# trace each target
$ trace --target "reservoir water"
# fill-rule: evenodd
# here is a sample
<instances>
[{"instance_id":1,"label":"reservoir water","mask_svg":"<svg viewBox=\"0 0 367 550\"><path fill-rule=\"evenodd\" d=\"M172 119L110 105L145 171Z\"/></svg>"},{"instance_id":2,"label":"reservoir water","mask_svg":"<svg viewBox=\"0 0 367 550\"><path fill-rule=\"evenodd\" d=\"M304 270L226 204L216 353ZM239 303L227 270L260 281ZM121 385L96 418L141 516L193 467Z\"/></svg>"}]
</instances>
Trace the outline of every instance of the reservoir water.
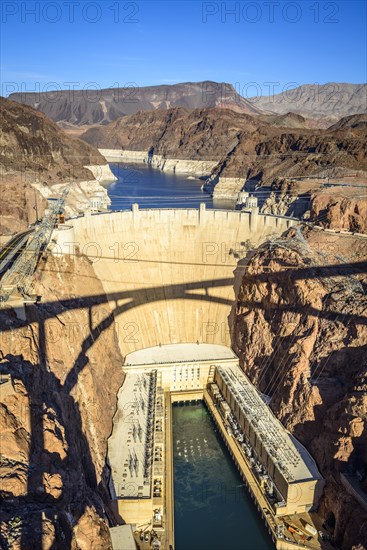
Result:
<instances>
[{"instance_id":1,"label":"reservoir water","mask_svg":"<svg viewBox=\"0 0 367 550\"><path fill-rule=\"evenodd\" d=\"M198 208L200 203L205 203L207 208L225 209L234 208L234 201L216 201L208 194L201 191L202 180L196 178L192 179L185 175L162 171L143 164L131 165L115 163L110 165L112 171L118 180L108 187L108 194L111 200L111 210L120 210L131 209L132 203L138 203L141 208Z\"/></svg>"},{"instance_id":2,"label":"reservoir water","mask_svg":"<svg viewBox=\"0 0 367 550\"><path fill-rule=\"evenodd\" d=\"M255 506L228 452L204 403L192 405L177 405L173 407L174 502L175 550L226 550L230 549L243 550L271 550L275 547Z\"/></svg>"}]
</instances>

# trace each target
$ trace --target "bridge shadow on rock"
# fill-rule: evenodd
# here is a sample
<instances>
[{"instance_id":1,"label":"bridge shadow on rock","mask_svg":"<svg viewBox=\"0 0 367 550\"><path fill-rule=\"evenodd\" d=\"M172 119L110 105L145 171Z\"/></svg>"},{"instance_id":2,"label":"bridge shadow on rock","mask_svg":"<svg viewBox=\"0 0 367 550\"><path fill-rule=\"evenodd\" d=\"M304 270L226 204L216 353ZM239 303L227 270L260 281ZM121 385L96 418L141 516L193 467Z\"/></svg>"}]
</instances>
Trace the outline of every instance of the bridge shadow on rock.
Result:
<instances>
[{"instance_id":1,"label":"bridge shadow on rock","mask_svg":"<svg viewBox=\"0 0 367 550\"><path fill-rule=\"evenodd\" d=\"M55 527L55 541L50 548L72 548L73 524L70 520L71 511L74 524L77 524L87 505L95 507L98 514L103 516L102 502L94 495L98 490L95 470L86 436L83 431L81 413L78 404L47 366L47 359L40 350L38 363L25 362L23 356L7 355L1 365L1 372L11 374L13 382L19 380L23 383L29 399L29 421L31 438L29 445L27 484L27 494L21 497L7 494L2 506L4 517L19 517L22 525L21 548L41 550L44 546L43 538L45 533L44 522L48 519ZM55 422L55 435L60 437L57 448L50 450L45 446L45 430L50 429L51 422ZM55 491L48 492L45 487L56 474L58 478ZM42 338L42 323L40 323L40 335ZM3 539L3 548L7 547ZM61 429L64 435L62 440Z\"/></svg>"},{"instance_id":2,"label":"bridge shadow on rock","mask_svg":"<svg viewBox=\"0 0 367 550\"><path fill-rule=\"evenodd\" d=\"M210 294L209 290L225 286L234 286L234 277L123 291L107 295L103 294L43 302L27 307L27 320L22 326L31 325L38 328L39 349L37 363L25 362L23 356L7 354L0 364L1 370L10 374L13 380L21 379L29 396L31 436L27 486L27 495L18 497L7 495L2 506L8 517L17 516L23 517L21 543L21 549L42 549L43 522L46 517L55 524L57 541L52 548L71 548L74 528L88 506L94 506L99 517L106 517L107 507L106 487L97 484L97 476L89 443L83 429L81 410L71 393L78 381L79 375L89 365L88 353L106 330L112 327L116 317L144 304L162 300L169 295L170 299L203 300L233 306L233 301ZM60 316L64 311L86 310L92 320L92 309L99 305L110 303L111 311L95 326L90 322L89 332L84 338L80 347L80 351L62 384L53 372L47 356L45 321ZM45 447L45 420L48 414L55 414L57 422L63 427L67 449L64 458L57 452L49 452ZM367 262L346 266L318 266L314 277L344 276L354 273L367 272ZM311 278L310 268L254 275L251 280L281 281L286 273L294 278ZM45 489L45 477L58 473L61 478L61 490L59 496L51 496ZM345 323L367 324L366 316L349 314L343 318ZM307 307L305 314L329 318L335 314ZM12 308L1 308L0 319L11 318L15 316ZM14 330L12 322L2 322L2 332ZM247 308L263 308L262 302L247 302ZM293 305L283 305L281 310L294 311ZM335 315L344 316L342 311ZM119 304L123 299L125 304Z\"/></svg>"},{"instance_id":3,"label":"bridge shadow on rock","mask_svg":"<svg viewBox=\"0 0 367 550\"><path fill-rule=\"evenodd\" d=\"M166 285L159 285L153 287L107 293L61 300L42 302L42 306L45 310L43 318L45 321L56 317L66 310L70 311L89 308L110 302L115 302L110 321L106 319L107 327L113 322L113 317L140 305L165 300L165 296L169 295L171 300L177 300L181 299L210 301L230 306L234 305L233 300L223 298L208 294L209 289L214 289L218 287L234 286L235 282L234 276L212 280ZM275 283L281 286L284 282L285 276L289 276L293 281L305 279L320 279L328 277L343 277L367 273L367 262L359 262L354 264L340 264L302 268L288 268L275 273L264 272L259 274L246 275L246 282L251 283L264 282ZM327 318L335 316L352 319L359 324L367 324L367 317L337 312L324 311L309 307L309 314ZM247 304L253 307L262 307L262 303L255 301ZM278 306L286 310L292 311L295 309L290 305ZM0 311L11 314L12 308L3 307ZM128 304L121 306L117 305L120 300L129 300ZM191 292L197 290L203 290L205 294L195 294ZM2 331L12 330L10 326L4 325ZM101 331L105 328L102 322ZM239 265L236 270L242 270Z\"/></svg>"}]
</instances>

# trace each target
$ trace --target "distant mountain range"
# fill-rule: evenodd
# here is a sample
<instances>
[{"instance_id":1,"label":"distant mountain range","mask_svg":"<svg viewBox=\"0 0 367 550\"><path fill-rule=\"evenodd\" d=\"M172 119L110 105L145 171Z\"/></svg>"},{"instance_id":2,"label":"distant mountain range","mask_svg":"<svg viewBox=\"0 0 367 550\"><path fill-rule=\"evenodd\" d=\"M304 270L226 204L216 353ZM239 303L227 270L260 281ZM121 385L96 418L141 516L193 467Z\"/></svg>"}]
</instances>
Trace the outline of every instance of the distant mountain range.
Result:
<instances>
[{"instance_id":1,"label":"distant mountain range","mask_svg":"<svg viewBox=\"0 0 367 550\"><path fill-rule=\"evenodd\" d=\"M106 124L122 116L134 114L140 111L166 110L175 107L181 107L190 109L216 107L226 107L236 111L252 114L258 114L262 111L247 100L240 96L230 84L206 81L202 82L143 87L111 88L98 91L94 90L60 91L53 93L15 93L10 95L9 99L31 106L43 112L56 122L78 125Z\"/></svg>"},{"instance_id":2,"label":"distant mountain range","mask_svg":"<svg viewBox=\"0 0 367 550\"><path fill-rule=\"evenodd\" d=\"M316 84L306 84L285 92L271 96L255 97L248 99L251 103L262 110L279 114L285 114L289 112L295 113L307 118L317 118L328 117L330 121L334 119L335 121L345 116L367 112L367 84L329 83L324 85Z\"/></svg>"},{"instance_id":3,"label":"distant mountain range","mask_svg":"<svg viewBox=\"0 0 367 550\"><path fill-rule=\"evenodd\" d=\"M304 85L287 92L272 96L245 98L238 94L231 84L203 81L203 82L143 87L112 88L100 90L83 90L36 93L15 93L10 95L9 99L31 106L42 112L65 128L79 126L104 125L121 117L143 111L167 110L177 106L189 109L218 108L225 108L242 113L270 117L268 122L283 125L282 119L273 121L274 114L284 115L290 113L311 119L311 123L290 117L287 123L294 127L307 127L319 125L325 127L348 115L363 113L367 112L367 84L332 83L323 85Z\"/></svg>"}]
</instances>

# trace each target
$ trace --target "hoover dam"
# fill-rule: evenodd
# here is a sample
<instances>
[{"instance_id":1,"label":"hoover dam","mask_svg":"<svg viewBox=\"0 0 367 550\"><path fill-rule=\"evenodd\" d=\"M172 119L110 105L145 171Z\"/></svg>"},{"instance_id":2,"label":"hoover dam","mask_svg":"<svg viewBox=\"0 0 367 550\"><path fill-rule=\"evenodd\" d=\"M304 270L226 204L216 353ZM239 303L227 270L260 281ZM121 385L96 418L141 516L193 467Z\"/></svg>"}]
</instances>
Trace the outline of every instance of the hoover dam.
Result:
<instances>
[{"instance_id":1,"label":"hoover dam","mask_svg":"<svg viewBox=\"0 0 367 550\"><path fill-rule=\"evenodd\" d=\"M4 64L0 108L0 550L367 550L367 83L361 52L366 40L365 2L263 2L264 9L250 2L2 2ZM242 47L245 29L247 42L262 45L254 51ZM186 39L192 35L200 37L206 48Z\"/></svg>"},{"instance_id":2,"label":"hoover dam","mask_svg":"<svg viewBox=\"0 0 367 550\"><path fill-rule=\"evenodd\" d=\"M85 216L72 220L57 232L55 249L57 253L75 254L77 250L89 257L110 301L117 325L119 344L123 356L137 350L166 344L189 343L210 343L231 346L231 339L228 320L235 299L236 282L240 280L244 267L237 264L250 250L271 236L278 236L297 221L289 218L261 215L256 208L251 212L206 210L204 204L198 209L152 209L140 210L138 205L133 205L132 210Z\"/></svg>"},{"instance_id":3,"label":"hoover dam","mask_svg":"<svg viewBox=\"0 0 367 550\"><path fill-rule=\"evenodd\" d=\"M112 312L123 363L124 381L118 393L112 432L108 442L109 490L118 525L109 529L116 548L127 538L126 529L147 548L175 548L174 519L172 425L172 404L190 401L204 401L254 501L277 548L297 548L297 537L288 545L283 516L302 521L316 534L309 512L316 510L324 482L307 450L289 435L254 389L240 400L240 392L253 385L241 374L238 358L231 348L232 340L231 328L236 298L251 251L265 241L277 237L297 223L297 219L259 214L257 206L245 211L207 210L203 203L199 209L187 208L140 209L138 204L133 204L131 210L89 214L69 220L55 230L51 246L53 254L74 258L81 254L87 256L106 294ZM238 379L238 389L227 393L227 374ZM266 416L269 432L253 420ZM301 523L297 528L299 537L306 538ZM309 548L319 548L317 538L309 543ZM92 325L93 296L89 295ZM220 385L218 376L223 376L224 383Z\"/></svg>"}]
</instances>

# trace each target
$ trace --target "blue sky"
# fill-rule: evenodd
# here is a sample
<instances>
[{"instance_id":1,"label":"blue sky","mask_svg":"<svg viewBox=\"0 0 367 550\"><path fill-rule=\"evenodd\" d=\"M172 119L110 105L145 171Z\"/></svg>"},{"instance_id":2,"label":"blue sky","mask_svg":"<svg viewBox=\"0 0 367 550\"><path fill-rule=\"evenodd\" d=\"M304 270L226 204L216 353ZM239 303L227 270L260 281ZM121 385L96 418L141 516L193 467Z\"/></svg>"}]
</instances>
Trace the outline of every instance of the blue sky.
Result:
<instances>
[{"instance_id":1,"label":"blue sky","mask_svg":"<svg viewBox=\"0 0 367 550\"><path fill-rule=\"evenodd\" d=\"M366 82L366 1L297 1L265 0L256 2L148 1L138 2L107 0L96 2L86 0L32 1L3 0L1 4L1 66L2 96L14 91L24 91L72 88L123 86L129 83L140 86L204 80L226 81L231 83L245 96L255 95L257 87L266 96L271 86L277 94L287 84L299 85L305 83L348 82L357 83Z\"/></svg>"}]
</instances>

